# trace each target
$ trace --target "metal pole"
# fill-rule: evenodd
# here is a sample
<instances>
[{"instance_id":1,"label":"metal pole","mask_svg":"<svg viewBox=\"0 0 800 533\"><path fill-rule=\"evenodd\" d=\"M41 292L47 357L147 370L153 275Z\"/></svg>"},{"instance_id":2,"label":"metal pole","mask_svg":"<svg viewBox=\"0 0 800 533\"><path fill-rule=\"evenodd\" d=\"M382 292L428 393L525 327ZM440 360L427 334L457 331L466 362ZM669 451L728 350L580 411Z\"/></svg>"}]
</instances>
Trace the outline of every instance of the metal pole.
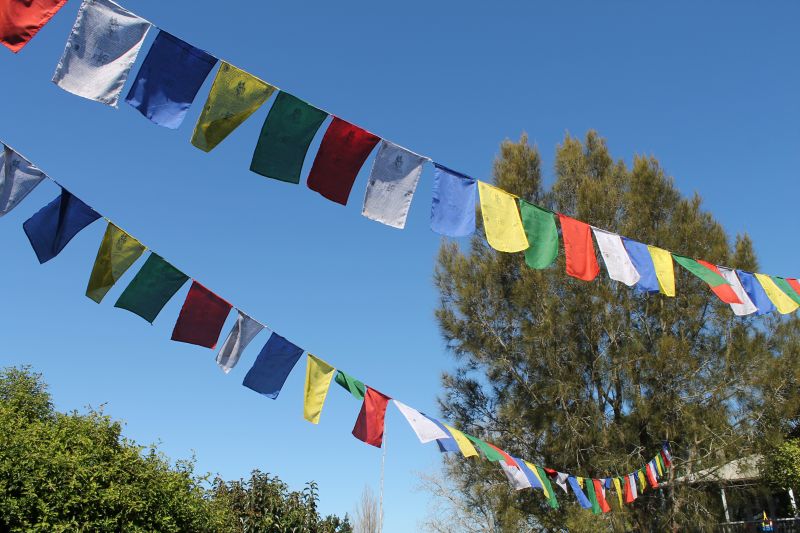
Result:
<instances>
[{"instance_id":1,"label":"metal pole","mask_svg":"<svg viewBox=\"0 0 800 533\"><path fill-rule=\"evenodd\" d=\"M720 491L724 512L726 522L730 522L729 512L728 509L725 492L724 487L720 487Z\"/></svg>"},{"instance_id":2,"label":"metal pole","mask_svg":"<svg viewBox=\"0 0 800 533\"><path fill-rule=\"evenodd\" d=\"M382 452L381 471L380 487L379 510L379 524L378 533L382 533L383 529L383 525L384 513L383 509L384 489L384 479L385 463L387 443L386 434L386 428L384 425L384 430L382 446L383 450Z\"/></svg>"}]
</instances>

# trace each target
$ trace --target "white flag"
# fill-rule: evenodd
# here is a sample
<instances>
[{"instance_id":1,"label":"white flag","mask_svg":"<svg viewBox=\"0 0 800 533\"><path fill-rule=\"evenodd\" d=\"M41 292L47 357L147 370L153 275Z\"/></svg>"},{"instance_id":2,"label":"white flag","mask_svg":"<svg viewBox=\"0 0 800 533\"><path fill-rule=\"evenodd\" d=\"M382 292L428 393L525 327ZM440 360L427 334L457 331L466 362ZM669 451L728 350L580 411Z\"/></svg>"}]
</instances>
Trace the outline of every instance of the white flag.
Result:
<instances>
[{"instance_id":1,"label":"white flag","mask_svg":"<svg viewBox=\"0 0 800 533\"><path fill-rule=\"evenodd\" d=\"M239 310L236 321L229 334L222 346L215 361L226 374L237 364L243 351L258 333L264 329L264 326Z\"/></svg>"},{"instance_id":2,"label":"white flag","mask_svg":"<svg viewBox=\"0 0 800 533\"><path fill-rule=\"evenodd\" d=\"M730 304L730 307L737 316L745 316L753 313L757 311L757 307L753 303L745 291L737 274L733 270L721 267L718 267L722 276L731 286L734 292L742 303L740 304Z\"/></svg>"},{"instance_id":3,"label":"white flag","mask_svg":"<svg viewBox=\"0 0 800 533\"><path fill-rule=\"evenodd\" d=\"M499 461L500 465L507 477L510 483L516 490L520 490L533 487L527 477L521 469L515 466L509 465L503 461Z\"/></svg>"},{"instance_id":4,"label":"white flag","mask_svg":"<svg viewBox=\"0 0 800 533\"><path fill-rule=\"evenodd\" d=\"M396 400L393 400L397 408L406 419L422 443L426 443L434 440L451 438L447 433L446 433L437 425L420 412Z\"/></svg>"},{"instance_id":5,"label":"white flag","mask_svg":"<svg viewBox=\"0 0 800 533\"><path fill-rule=\"evenodd\" d=\"M8 146L3 145L3 150L0 154L0 216L7 214L25 198L46 176L43 172Z\"/></svg>"},{"instance_id":6,"label":"white flag","mask_svg":"<svg viewBox=\"0 0 800 533\"><path fill-rule=\"evenodd\" d=\"M362 214L368 218L396 228L404 228L409 208L426 160L427 159L390 142L383 140L375 159L366 190Z\"/></svg>"},{"instance_id":7,"label":"white flag","mask_svg":"<svg viewBox=\"0 0 800 533\"><path fill-rule=\"evenodd\" d=\"M557 475L555 481L557 485L563 489L565 493L568 493L568 481L569 474L565 473L557 472Z\"/></svg>"},{"instance_id":8,"label":"white flag","mask_svg":"<svg viewBox=\"0 0 800 533\"><path fill-rule=\"evenodd\" d=\"M592 227L596 239L610 278L614 280L619 281L629 286L635 285L640 280L640 275L633 264L625 248L620 236L598 228Z\"/></svg>"},{"instance_id":9,"label":"white flag","mask_svg":"<svg viewBox=\"0 0 800 533\"><path fill-rule=\"evenodd\" d=\"M130 70L135 61L147 33L151 26L149 22L128 11L110 0L84 0L79 12L61 59L58 64L52 81L68 92L115 107Z\"/></svg>"}]
</instances>

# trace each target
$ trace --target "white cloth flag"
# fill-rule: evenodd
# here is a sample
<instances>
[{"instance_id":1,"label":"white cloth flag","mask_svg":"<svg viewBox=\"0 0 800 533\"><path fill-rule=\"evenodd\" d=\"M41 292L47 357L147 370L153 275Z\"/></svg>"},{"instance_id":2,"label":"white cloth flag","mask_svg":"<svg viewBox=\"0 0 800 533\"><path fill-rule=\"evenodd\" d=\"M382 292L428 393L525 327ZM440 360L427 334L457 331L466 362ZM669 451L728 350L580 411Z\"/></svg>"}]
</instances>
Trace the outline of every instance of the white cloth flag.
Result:
<instances>
[{"instance_id":1,"label":"white cloth flag","mask_svg":"<svg viewBox=\"0 0 800 533\"><path fill-rule=\"evenodd\" d=\"M625 248L620 236L598 228L592 227L596 239L610 278L614 280L619 281L629 286L635 285L640 280L640 275L633 264Z\"/></svg>"},{"instance_id":2,"label":"white cloth flag","mask_svg":"<svg viewBox=\"0 0 800 533\"><path fill-rule=\"evenodd\" d=\"M3 149L0 155L0 216L7 214L25 198L46 176L42 171L8 146L3 145Z\"/></svg>"},{"instance_id":3,"label":"white cloth flag","mask_svg":"<svg viewBox=\"0 0 800 533\"><path fill-rule=\"evenodd\" d=\"M84 0L61 58L57 66L52 81L68 92L115 107L130 70L135 61L147 33L151 26L149 22L128 11L110 0Z\"/></svg>"},{"instance_id":4,"label":"white cloth flag","mask_svg":"<svg viewBox=\"0 0 800 533\"><path fill-rule=\"evenodd\" d=\"M229 334L222 346L215 361L226 374L237 364L243 351L258 333L264 329L264 326L239 310L236 321Z\"/></svg>"},{"instance_id":5,"label":"white cloth flag","mask_svg":"<svg viewBox=\"0 0 800 533\"><path fill-rule=\"evenodd\" d=\"M722 276L731 286L734 292L742 303L740 304L730 304L730 307L737 316L745 316L753 313L757 311L757 307L753 303L745 291L737 274L733 270L721 267L718 267Z\"/></svg>"},{"instance_id":6,"label":"white cloth flag","mask_svg":"<svg viewBox=\"0 0 800 533\"><path fill-rule=\"evenodd\" d=\"M521 469L515 466L508 465L503 461L499 461L500 465L507 477L510 483L516 490L520 490L533 487L527 477Z\"/></svg>"},{"instance_id":7,"label":"white cloth flag","mask_svg":"<svg viewBox=\"0 0 800 533\"><path fill-rule=\"evenodd\" d=\"M427 159L392 143L388 141L382 140L381 145L374 161L365 195L362 214L368 218L399 229L404 228L410 205L421 174L424 163Z\"/></svg>"},{"instance_id":8,"label":"white cloth flag","mask_svg":"<svg viewBox=\"0 0 800 533\"><path fill-rule=\"evenodd\" d=\"M564 490L564 492L568 494L568 481L569 474L565 473L558 472L555 480L556 484Z\"/></svg>"},{"instance_id":9,"label":"white cloth flag","mask_svg":"<svg viewBox=\"0 0 800 533\"><path fill-rule=\"evenodd\" d=\"M406 419L422 443L426 443L434 440L451 438L442 429L420 412L396 400L393 400L397 408Z\"/></svg>"}]
</instances>

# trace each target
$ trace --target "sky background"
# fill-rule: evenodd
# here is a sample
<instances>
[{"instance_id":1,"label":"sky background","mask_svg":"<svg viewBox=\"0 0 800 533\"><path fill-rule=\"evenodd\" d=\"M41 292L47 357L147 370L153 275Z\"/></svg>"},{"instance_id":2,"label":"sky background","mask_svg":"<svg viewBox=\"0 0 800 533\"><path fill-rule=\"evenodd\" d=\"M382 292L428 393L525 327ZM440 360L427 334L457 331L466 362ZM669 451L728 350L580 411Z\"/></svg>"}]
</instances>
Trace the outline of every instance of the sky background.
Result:
<instances>
[{"instance_id":1,"label":"sky background","mask_svg":"<svg viewBox=\"0 0 800 533\"><path fill-rule=\"evenodd\" d=\"M405 2L125 1L123 5L181 38L339 116L464 173L488 180L499 143L526 131L542 152L547 184L552 182L554 149L567 132L580 137L593 128L606 138L613 156L629 163L635 154L656 155L684 195L696 192L732 236L741 231L751 234L764 272L781 275L800 275L796 222L800 137L797 2L469 2L409 0ZM438 297L431 280L439 238L428 229L432 168L426 167L403 232L369 220L359 214L371 157L358 177L348 207L338 206L303 185L325 125L316 136L299 187L249 173L250 158L271 100L209 155L190 146L189 138L214 74L206 82L182 127L176 131L155 126L122 101L118 110L66 93L50 82L80 2L71 0L19 55L0 49L0 137L105 215L188 274L304 348L412 407L435 414L441 373L452 366L433 317ZM381 452L350 436L360 404L334 385L318 427L302 420L303 359L275 402L240 386L242 378L269 334L261 333L229 376L214 365L215 351L168 340L189 284L165 307L153 326L113 305L141 259L98 306L83 295L104 227L99 221L80 234L56 259L39 267L20 224L59 193L56 186L44 183L0 223L3 268L0 365L28 364L44 374L60 410L104 405L107 413L126 422L125 434L141 443L157 442L172 459L196 455L198 469L237 479L255 468L275 474L299 490L307 479L319 482L323 513L351 513L365 485L379 486ZM436 444L420 445L395 408L387 416L385 511L387 533L411 531L426 514L427 495L416 491L418 472L438 469ZM138 62L156 34L152 30Z\"/></svg>"}]
</instances>

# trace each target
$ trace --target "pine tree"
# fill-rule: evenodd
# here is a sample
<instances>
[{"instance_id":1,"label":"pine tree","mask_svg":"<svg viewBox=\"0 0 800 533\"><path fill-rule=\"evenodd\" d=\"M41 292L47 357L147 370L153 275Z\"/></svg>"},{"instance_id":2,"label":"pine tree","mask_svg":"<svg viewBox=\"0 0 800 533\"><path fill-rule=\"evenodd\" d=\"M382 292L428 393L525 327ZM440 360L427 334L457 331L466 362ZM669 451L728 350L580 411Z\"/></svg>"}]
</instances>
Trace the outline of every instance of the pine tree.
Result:
<instances>
[{"instance_id":1,"label":"pine tree","mask_svg":"<svg viewBox=\"0 0 800 533\"><path fill-rule=\"evenodd\" d=\"M442 242L434 278L441 297L436 315L445 340L457 363L454 371L443 375L442 411L461 428L534 462L578 475L597 478L627 473L649 461L667 440L675 456L676 471L682 476L757 451L767 413L781 410L786 394L797 396L797 350L783 351L782 346L799 341L794 321L769 316L739 318L698 279L675 264L677 297L643 293L609 279L604 270L593 283L567 277L562 245L555 265L543 270L528 269L521 254L498 253L488 246L480 224L466 251L453 242ZM716 264L753 271L759 268L750 238L743 234L731 245L722 226L702 208L699 195L684 199L654 157L635 157L630 168L622 161L613 161L604 140L590 131L583 142L567 135L555 154L555 182L548 192L543 186L540 155L523 134L519 142L504 141L494 165L494 184L529 201L636 240ZM460 458L447 462L448 474L455 477L464 499L491 512L498 530L519 531L527 527L580 530L653 531L699 529L719 521L717 497L678 483L658 491L648 490L633 504L620 509L615 496L608 498L613 512L597 517L575 505L575 499L557 489L562 507L551 511L539 491L511 491L494 464Z\"/></svg>"}]
</instances>

